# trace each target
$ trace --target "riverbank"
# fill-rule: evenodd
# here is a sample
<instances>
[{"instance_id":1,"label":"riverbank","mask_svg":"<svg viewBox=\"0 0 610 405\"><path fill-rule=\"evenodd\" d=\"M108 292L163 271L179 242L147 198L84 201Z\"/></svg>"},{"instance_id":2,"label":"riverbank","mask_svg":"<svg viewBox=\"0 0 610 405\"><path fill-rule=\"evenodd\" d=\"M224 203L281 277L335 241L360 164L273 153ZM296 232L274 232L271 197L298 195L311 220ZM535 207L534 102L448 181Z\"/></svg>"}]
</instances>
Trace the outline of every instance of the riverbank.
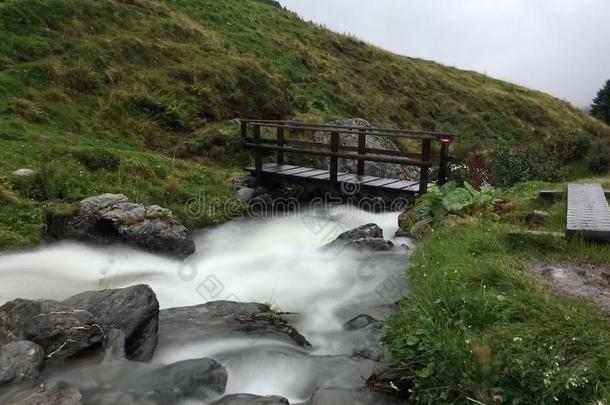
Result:
<instances>
[{"instance_id":1,"label":"riverbank","mask_svg":"<svg viewBox=\"0 0 610 405\"><path fill-rule=\"evenodd\" d=\"M490 217L454 219L446 228L437 230L422 241L414 251L408 273L408 282L412 292L401 302L399 314L391 321L391 331L385 340L397 367L413 384L411 398L415 403L545 403L582 404L605 403L610 395L610 323L602 309L590 300L553 290L553 283L532 271L532 263L558 263L580 265L601 266L610 264L610 246L585 243L578 240L567 241L560 237L541 232L561 232L565 223L565 201L548 204L536 199L540 189L556 189L562 185L538 183L527 183L512 189L507 196L512 208L495 219ZM536 223L526 225L524 217L534 210L544 210L547 215ZM602 179L606 186L609 179Z\"/></svg>"}]
</instances>

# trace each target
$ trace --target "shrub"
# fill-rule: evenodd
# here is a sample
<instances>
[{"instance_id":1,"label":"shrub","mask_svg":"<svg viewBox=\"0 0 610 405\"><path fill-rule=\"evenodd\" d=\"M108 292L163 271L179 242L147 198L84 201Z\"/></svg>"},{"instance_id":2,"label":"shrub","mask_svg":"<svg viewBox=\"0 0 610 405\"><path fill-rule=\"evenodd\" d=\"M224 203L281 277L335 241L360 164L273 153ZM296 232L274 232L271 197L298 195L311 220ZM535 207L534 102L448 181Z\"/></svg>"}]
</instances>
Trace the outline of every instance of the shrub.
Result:
<instances>
[{"instance_id":1,"label":"shrub","mask_svg":"<svg viewBox=\"0 0 610 405\"><path fill-rule=\"evenodd\" d=\"M170 130L181 131L189 128L189 121L190 115L187 111L184 104L169 97L158 94L139 97L135 100L135 105L137 109L144 112L154 118L163 126Z\"/></svg>"},{"instance_id":2,"label":"shrub","mask_svg":"<svg viewBox=\"0 0 610 405\"><path fill-rule=\"evenodd\" d=\"M89 149L77 151L72 154L80 163L88 169L94 171L102 169L110 171L116 171L120 165L120 158L113 153L103 148L97 148L93 149Z\"/></svg>"},{"instance_id":3,"label":"shrub","mask_svg":"<svg viewBox=\"0 0 610 405\"><path fill-rule=\"evenodd\" d=\"M449 215L457 215L461 216L487 213L491 213L499 200L494 189L489 187L482 187L480 191L473 188L470 184L465 182L463 187L457 187L454 183L450 182L438 188L433 189L419 198L416 204L412 209L401 215L399 222L401 229L409 229L414 237L421 238L434 229L444 225Z\"/></svg>"},{"instance_id":4,"label":"shrub","mask_svg":"<svg viewBox=\"0 0 610 405\"><path fill-rule=\"evenodd\" d=\"M561 131L546 139L545 144L550 152L550 158L554 158L563 163L567 163L580 160L585 158L590 149L592 144L592 140L591 136L582 130L576 131Z\"/></svg>"},{"instance_id":5,"label":"shrub","mask_svg":"<svg viewBox=\"0 0 610 405\"><path fill-rule=\"evenodd\" d=\"M610 140L605 140L603 141L599 141L594 144L592 151L587 159L587 165L590 170L598 174L604 175L610 173Z\"/></svg>"},{"instance_id":6,"label":"shrub","mask_svg":"<svg viewBox=\"0 0 610 405\"><path fill-rule=\"evenodd\" d=\"M512 145L506 142L501 142L490 152L489 161L490 171L489 175L491 184L503 187L508 187L520 182L532 180L547 181L553 181L559 179L561 172L561 162L550 153L543 146L530 144L526 145Z\"/></svg>"}]
</instances>

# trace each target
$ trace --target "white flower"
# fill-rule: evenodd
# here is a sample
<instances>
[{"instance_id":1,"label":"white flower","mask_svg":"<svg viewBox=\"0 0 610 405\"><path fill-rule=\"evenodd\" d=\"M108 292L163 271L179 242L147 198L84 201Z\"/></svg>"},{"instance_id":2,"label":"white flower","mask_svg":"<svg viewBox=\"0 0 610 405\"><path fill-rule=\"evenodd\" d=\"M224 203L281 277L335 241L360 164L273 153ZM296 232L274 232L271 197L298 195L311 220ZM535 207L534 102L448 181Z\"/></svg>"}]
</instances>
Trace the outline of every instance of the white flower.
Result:
<instances>
[{"instance_id":1,"label":"white flower","mask_svg":"<svg viewBox=\"0 0 610 405\"><path fill-rule=\"evenodd\" d=\"M514 336L513 341L517 342L521 342L522 340L522 338L520 337L515 337Z\"/></svg>"}]
</instances>

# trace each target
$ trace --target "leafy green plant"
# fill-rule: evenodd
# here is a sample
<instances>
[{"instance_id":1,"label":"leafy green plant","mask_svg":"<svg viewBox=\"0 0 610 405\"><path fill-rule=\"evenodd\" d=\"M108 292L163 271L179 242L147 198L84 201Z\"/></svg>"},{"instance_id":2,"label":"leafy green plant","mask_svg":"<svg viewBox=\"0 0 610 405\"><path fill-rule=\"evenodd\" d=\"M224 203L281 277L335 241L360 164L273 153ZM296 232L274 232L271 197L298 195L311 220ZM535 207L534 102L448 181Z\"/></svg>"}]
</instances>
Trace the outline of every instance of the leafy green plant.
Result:
<instances>
[{"instance_id":1,"label":"leafy green plant","mask_svg":"<svg viewBox=\"0 0 610 405\"><path fill-rule=\"evenodd\" d=\"M460 216L491 213L499 200L496 191L490 187L482 187L479 191L465 181L463 187L459 187L451 182L434 189L420 197L417 203L412 209L401 215L399 222L402 229L409 229L414 237L422 237L435 228L443 226L450 215L456 215Z\"/></svg>"}]
</instances>

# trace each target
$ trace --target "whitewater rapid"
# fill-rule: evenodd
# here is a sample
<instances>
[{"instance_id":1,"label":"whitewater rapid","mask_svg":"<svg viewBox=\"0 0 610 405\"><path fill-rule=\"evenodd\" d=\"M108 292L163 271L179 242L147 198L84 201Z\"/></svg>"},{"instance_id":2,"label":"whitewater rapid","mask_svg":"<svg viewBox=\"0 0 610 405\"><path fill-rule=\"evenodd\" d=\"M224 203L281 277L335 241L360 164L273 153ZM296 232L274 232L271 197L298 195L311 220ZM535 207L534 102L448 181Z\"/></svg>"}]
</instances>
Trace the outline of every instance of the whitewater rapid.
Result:
<instances>
[{"instance_id":1,"label":"whitewater rapid","mask_svg":"<svg viewBox=\"0 0 610 405\"><path fill-rule=\"evenodd\" d=\"M150 285L157 295L161 308L197 305L209 301L222 300L269 303L274 309L301 314L295 321L295 326L313 345L313 351L305 356L278 342L259 341L256 348L244 341L228 339L202 345L197 342L179 347L160 347L153 361L165 364L190 358L209 357L220 359L229 369L229 385L226 392L245 392L268 395L283 395L292 400L305 400L310 393L304 375L320 365L314 361L316 356L335 355L349 355L362 337L357 334L345 332L344 322L362 313L380 317L385 316L389 306L405 294L404 277L408 256L402 247L390 254L376 254L347 250L320 249L340 233L367 223L376 223L383 229L386 239L392 239L397 227L397 213L369 213L353 207L342 206L327 210L318 210L280 215L274 218L233 220L223 225L197 232L194 236L198 252L183 262L122 246L101 247L69 242L60 243L25 252L0 255L0 304L16 298L36 299L41 298L61 300L83 291L125 287L142 283ZM393 240L398 246L406 240ZM260 370L271 370L263 377Z\"/></svg>"}]
</instances>

